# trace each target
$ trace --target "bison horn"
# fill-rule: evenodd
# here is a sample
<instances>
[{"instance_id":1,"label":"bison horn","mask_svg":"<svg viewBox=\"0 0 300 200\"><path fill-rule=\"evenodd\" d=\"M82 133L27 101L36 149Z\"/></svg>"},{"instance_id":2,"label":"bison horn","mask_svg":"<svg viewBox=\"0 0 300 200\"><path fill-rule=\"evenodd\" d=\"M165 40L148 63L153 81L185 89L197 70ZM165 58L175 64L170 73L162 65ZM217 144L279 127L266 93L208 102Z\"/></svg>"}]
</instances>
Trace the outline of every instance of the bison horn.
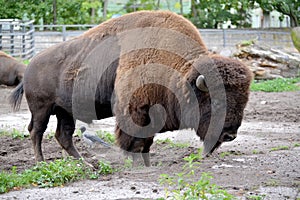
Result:
<instances>
[{"instance_id":1,"label":"bison horn","mask_svg":"<svg viewBox=\"0 0 300 200\"><path fill-rule=\"evenodd\" d=\"M205 82L205 78L204 75L199 75L196 81L196 85L198 89L204 92L208 92L208 89Z\"/></svg>"}]
</instances>

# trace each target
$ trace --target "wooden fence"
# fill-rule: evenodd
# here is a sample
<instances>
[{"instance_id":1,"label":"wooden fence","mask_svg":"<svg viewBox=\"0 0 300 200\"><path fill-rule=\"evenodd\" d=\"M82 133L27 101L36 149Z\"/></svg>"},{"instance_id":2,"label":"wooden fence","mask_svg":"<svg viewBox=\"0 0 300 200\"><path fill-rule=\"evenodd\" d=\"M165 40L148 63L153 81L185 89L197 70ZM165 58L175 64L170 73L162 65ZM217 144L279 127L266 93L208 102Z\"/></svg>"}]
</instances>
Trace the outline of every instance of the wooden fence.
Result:
<instances>
[{"instance_id":1,"label":"wooden fence","mask_svg":"<svg viewBox=\"0 0 300 200\"><path fill-rule=\"evenodd\" d=\"M28 59L32 57L35 53L34 42L35 44L34 37L34 30L33 21L29 21L25 22L20 20L6 20L0 19L0 50L10 54L10 55L23 59Z\"/></svg>"},{"instance_id":2,"label":"wooden fence","mask_svg":"<svg viewBox=\"0 0 300 200\"><path fill-rule=\"evenodd\" d=\"M88 29L97 25L46 25L42 26L38 25L33 26L32 24L26 23L20 25L19 32L15 32L13 27L6 32L1 32L0 28L0 50L9 47L7 51L14 56L21 55L22 58L30 58L35 54L51 46L70 39L81 34ZM222 48L234 47L238 43L249 40L254 40L258 43L280 49L285 48L294 48L290 36L290 29L277 29L271 30L255 29L257 30L249 29L250 30L242 29L239 30L235 29L201 29L199 30L204 41L208 48L214 50ZM4 44L4 37L9 37ZM21 36L21 40L17 38ZM2 44L1 42L2 37Z\"/></svg>"},{"instance_id":3,"label":"wooden fence","mask_svg":"<svg viewBox=\"0 0 300 200\"><path fill-rule=\"evenodd\" d=\"M290 29L276 29L272 30L254 29L199 29L201 35L206 45L211 49L216 49L228 47L234 47L238 43L249 40L254 40L258 43L280 49L285 48L294 48L291 40L290 33ZM36 51L38 52L53 45L70 39L83 33L88 28L94 27L96 25L48 25L46 26L35 26L36 30L35 34L36 42Z\"/></svg>"}]
</instances>

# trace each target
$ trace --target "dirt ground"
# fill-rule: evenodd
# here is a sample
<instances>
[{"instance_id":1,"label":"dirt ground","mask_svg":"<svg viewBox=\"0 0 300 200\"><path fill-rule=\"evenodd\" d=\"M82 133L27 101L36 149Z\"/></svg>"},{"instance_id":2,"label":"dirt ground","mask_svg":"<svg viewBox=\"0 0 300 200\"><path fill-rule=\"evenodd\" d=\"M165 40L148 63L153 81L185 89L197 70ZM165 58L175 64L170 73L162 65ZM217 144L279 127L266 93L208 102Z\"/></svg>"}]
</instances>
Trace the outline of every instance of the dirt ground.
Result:
<instances>
[{"instance_id":1,"label":"dirt ground","mask_svg":"<svg viewBox=\"0 0 300 200\"><path fill-rule=\"evenodd\" d=\"M197 176L204 172L210 172L214 178L212 182L221 186L240 199L250 199L250 196L259 195L265 199L299 199L300 177L300 92L294 92L272 93L252 92L245 113L244 120L236 140L223 145L211 156L201 161L201 165L196 171ZM32 188L15 191L0 195L0 199L137 199L155 199L164 196L164 187L158 184L159 175L163 173L170 174L180 172L184 163L183 158L193 152L197 152L197 148L203 145L191 130L185 130L160 134L156 138L163 139L168 137L176 141L187 142L191 145L185 148L171 147L166 144L154 144L151 149L152 167L124 168L124 158L119 151L106 149L100 146L88 148L78 136L74 137L74 141L79 151L87 161L94 162L98 159L103 159L110 162L116 168L123 169L113 174L94 181L87 180L69 184L63 187L40 189L42 188ZM33 151L29 137L22 140L2 136L0 140L0 170L10 170L12 166L16 166L21 171L34 165L34 158ZM0 129L8 130L14 128L25 131L31 115L28 110L24 98L19 112L13 113L7 101L8 96L13 88L0 87ZM63 157L65 154L53 138L44 137L42 145L45 158L48 161ZM87 128L92 131L101 130L114 131L114 117L109 119L95 122L93 126ZM55 130L55 118L51 118L46 134ZM288 146L287 150L270 151L271 149L280 146ZM78 122L77 127L84 123Z\"/></svg>"}]
</instances>

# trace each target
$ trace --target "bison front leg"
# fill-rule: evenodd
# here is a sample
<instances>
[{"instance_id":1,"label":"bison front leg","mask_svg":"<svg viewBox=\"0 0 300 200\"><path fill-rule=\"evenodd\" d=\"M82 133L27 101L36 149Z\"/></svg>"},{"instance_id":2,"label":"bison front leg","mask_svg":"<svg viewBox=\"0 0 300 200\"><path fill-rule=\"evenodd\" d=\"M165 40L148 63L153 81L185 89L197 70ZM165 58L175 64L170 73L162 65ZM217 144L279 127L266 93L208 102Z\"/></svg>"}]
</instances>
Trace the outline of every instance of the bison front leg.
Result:
<instances>
[{"instance_id":1,"label":"bison front leg","mask_svg":"<svg viewBox=\"0 0 300 200\"><path fill-rule=\"evenodd\" d=\"M150 166L151 166L149 151L150 151L150 146L152 145L153 141L153 137L145 138L139 138L129 135L124 132L117 126L116 131L117 144L118 144L120 148L126 151L132 156L133 162L133 167L137 166L138 160L138 159L142 153L143 158L145 166L149 167Z\"/></svg>"},{"instance_id":2,"label":"bison front leg","mask_svg":"<svg viewBox=\"0 0 300 200\"><path fill-rule=\"evenodd\" d=\"M57 111L56 109L57 123L57 129L55 135L56 138L58 142L61 146L69 155L74 157L75 158L79 158L81 157L74 145L72 140L72 136L74 132L75 128L75 123L73 117L69 115L66 111L62 109L58 109Z\"/></svg>"}]
</instances>

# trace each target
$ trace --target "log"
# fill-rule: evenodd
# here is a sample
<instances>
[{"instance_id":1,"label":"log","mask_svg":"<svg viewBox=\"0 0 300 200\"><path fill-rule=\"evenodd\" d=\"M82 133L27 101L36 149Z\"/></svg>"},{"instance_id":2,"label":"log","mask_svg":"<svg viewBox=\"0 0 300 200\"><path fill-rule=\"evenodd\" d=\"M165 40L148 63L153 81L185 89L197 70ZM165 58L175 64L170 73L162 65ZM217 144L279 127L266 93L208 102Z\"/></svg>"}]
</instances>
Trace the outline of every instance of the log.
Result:
<instances>
[{"instance_id":1,"label":"log","mask_svg":"<svg viewBox=\"0 0 300 200\"><path fill-rule=\"evenodd\" d=\"M237 45L237 52L232 56L237 58L248 65L254 74L255 79L271 79L281 77L295 77L300 75L300 53L292 53L281 50L268 47L262 46L255 44L250 45L246 46Z\"/></svg>"}]
</instances>

